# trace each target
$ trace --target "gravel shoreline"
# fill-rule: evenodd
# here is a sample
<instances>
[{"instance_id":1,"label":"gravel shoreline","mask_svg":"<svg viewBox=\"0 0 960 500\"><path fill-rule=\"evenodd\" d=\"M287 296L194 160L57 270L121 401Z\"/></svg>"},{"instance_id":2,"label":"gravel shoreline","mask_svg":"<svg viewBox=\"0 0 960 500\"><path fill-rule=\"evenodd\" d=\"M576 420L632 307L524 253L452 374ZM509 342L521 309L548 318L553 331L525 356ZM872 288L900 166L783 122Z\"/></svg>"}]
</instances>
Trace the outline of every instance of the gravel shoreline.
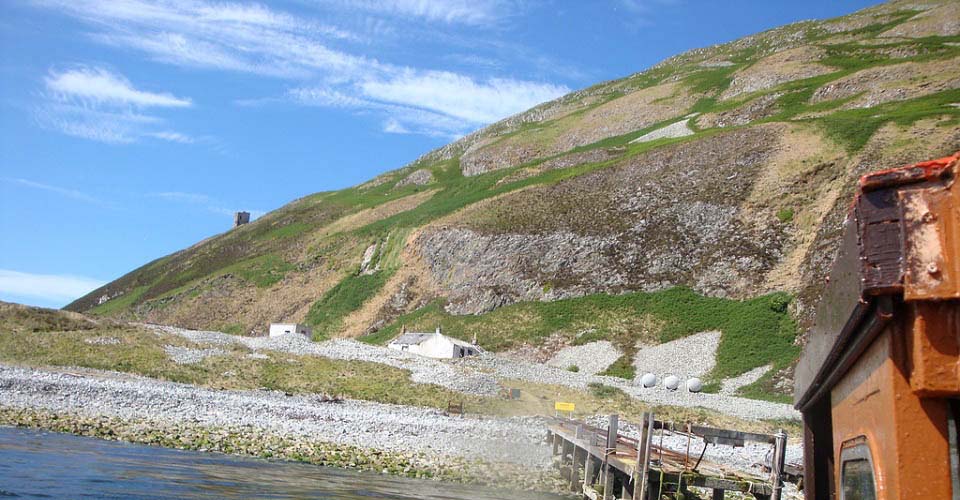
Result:
<instances>
[{"instance_id":1,"label":"gravel shoreline","mask_svg":"<svg viewBox=\"0 0 960 500\"><path fill-rule=\"evenodd\" d=\"M313 395L290 396L276 391L236 391L214 390L126 374L85 369L54 371L0 365L0 424L25 426L181 448L293 459L328 465L365 468L382 472L459 481L513 486L527 489L552 490L558 475L551 465L551 450L544 442L544 420L539 418L472 418L448 417L433 409L349 400L330 402Z\"/></svg>"},{"instance_id":2,"label":"gravel shoreline","mask_svg":"<svg viewBox=\"0 0 960 500\"><path fill-rule=\"evenodd\" d=\"M188 449L297 460L323 465L365 469L392 474L560 493L563 489L549 446L544 441L546 419L540 417L484 418L447 416L435 409L351 400L331 402L318 395L290 395L276 391L244 391L216 390L122 373L81 368L40 369L0 365L0 425L17 425L97 437ZM707 456L745 471L762 460L766 450L758 445L737 449L709 448ZM666 437L665 444L679 450L686 446L686 439ZM594 415L586 420L601 427L606 425L606 418ZM630 423L622 423L624 434L637 433ZM787 453L792 457L801 453L799 446L790 446Z\"/></svg>"},{"instance_id":3,"label":"gravel shoreline","mask_svg":"<svg viewBox=\"0 0 960 500\"><path fill-rule=\"evenodd\" d=\"M89 417L63 412L10 408L0 405L0 425L66 433L81 436L202 452L209 452L302 462L320 466L362 470L413 478L476 484L507 489L562 493L566 484L554 469L532 469L493 463L452 459L442 460L420 453L393 453L375 449L365 449L328 443L317 439L280 436L249 427L209 427L188 423L173 423L156 420L126 420L101 416Z\"/></svg>"},{"instance_id":4,"label":"gravel shoreline","mask_svg":"<svg viewBox=\"0 0 960 500\"><path fill-rule=\"evenodd\" d=\"M0 365L0 394L3 406L71 412L87 416L105 416L126 419L156 419L174 422L192 422L207 426L247 426L266 430L282 436L304 436L319 437L328 442L353 446L403 452L411 451L496 462L518 463L545 466L550 462L550 450L543 444L544 420L540 418L471 418L449 417L435 409L351 400L331 402L314 395L289 395L275 391L240 391L216 390L119 373L84 370L81 375Z\"/></svg>"}]
</instances>

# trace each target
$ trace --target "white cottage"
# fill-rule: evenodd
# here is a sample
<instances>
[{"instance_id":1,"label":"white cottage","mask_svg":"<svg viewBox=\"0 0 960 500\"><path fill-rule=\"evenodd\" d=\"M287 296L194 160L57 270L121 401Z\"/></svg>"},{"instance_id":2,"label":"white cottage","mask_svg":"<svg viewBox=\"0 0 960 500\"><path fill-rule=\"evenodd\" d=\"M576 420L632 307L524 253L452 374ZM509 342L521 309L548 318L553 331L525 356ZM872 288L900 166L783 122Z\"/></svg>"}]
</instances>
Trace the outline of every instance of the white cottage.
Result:
<instances>
[{"instance_id":1,"label":"white cottage","mask_svg":"<svg viewBox=\"0 0 960 500\"><path fill-rule=\"evenodd\" d=\"M310 338L312 334L311 328L305 325L296 323L271 323L269 330L269 337L276 337L282 335L294 333L306 336L308 338Z\"/></svg>"},{"instance_id":2,"label":"white cottage","mask_svg":"<svg viewBox=\"0 0 960 500\"><path fill-rule=\"evenodd\" d=\"M388 348L434 358L461 358L478 354L480 349L473 344L443 335L438 327L434 333L428 333L404 332L389 343Z\"/></svg>"}]
</instances>

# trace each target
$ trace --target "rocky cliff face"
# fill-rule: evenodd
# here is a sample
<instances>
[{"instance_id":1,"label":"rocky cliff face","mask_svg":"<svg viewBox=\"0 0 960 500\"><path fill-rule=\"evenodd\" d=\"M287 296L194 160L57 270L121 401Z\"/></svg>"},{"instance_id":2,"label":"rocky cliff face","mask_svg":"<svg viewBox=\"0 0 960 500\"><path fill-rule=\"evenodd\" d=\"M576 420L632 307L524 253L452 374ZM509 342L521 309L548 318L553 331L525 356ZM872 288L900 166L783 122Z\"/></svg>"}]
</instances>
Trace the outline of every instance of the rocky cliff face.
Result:
<instances>
[{"instance_id":1,"label":"rocky cliff face","mask_svg":"<svg viewBox=\"0 0 960 500\"><path fill-rule=\"evenodd\" d=\"M449 292L448 311L460 314L479 314L505 304L527 300L547 300L605 292L648 291L686 284L707 295L744 297L764 291L764 275L781 259L787 226L770 214L762 220L748 220L739 208L748 197L760 171L771 161L779 147L779 124L721 133L692 144L680 144L653 150L613 166L552 185L524 190L468 209L454 218L460 227L426 230L418 243L436 281Z\"/></svg>"},{"instance_id":2,"label":"rocky cliff face","mask_svg":"<svg viewBox=\"0 0 960 500\"><path fill-rule=\"evenodd\" d=\"M857 177L867 171L946 155L960 148L960 12L955 1L916 2L896 1L833 20L796 23L726 44L680 54L642 73L584 89L489 126L353 189L308 196L249 224L149 264L71 304L69 309L241 333L263 331L270 320L308 321L341 336L370 333L439 299L448 313L478 315L512 303L689 286L702 295L743 299L778 290L797 296L791 308L801 325L806 323L837 245L840 226Z\"/></svg>"}]
</instances>

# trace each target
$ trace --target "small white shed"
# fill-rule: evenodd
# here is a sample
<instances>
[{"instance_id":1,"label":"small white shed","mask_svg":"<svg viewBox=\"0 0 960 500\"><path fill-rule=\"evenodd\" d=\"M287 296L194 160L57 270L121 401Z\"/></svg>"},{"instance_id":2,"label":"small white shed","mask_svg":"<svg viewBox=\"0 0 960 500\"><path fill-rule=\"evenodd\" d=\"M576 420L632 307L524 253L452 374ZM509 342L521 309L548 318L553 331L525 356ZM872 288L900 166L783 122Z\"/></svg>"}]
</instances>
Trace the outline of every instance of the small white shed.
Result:
<instances>
[{"instance_id":1,"label":"small white shed","mask_svg":"<svg viewBox=\"0 0 960 500\"><path fill-rule=\"evenodd\" d=\"M305 325L297 323L271 323L269 330L269 337L276 337L282 335L294 333L306 336L308 338L310 338L312 334L311 328Z\"/></svg>"},{"instance_id":2,"label":"small white shed","mask_svg":"<svg viewBox=\"0 0 960 500\"><path fill-rule=\"evenodd\" d=\"M442 359L461 358L478 354L480 349L475 345L443 335L438 327L434 333L404 332L389 343L388 347L395 350L407 352L429 357Z\"/></svg>"}]
</instances>

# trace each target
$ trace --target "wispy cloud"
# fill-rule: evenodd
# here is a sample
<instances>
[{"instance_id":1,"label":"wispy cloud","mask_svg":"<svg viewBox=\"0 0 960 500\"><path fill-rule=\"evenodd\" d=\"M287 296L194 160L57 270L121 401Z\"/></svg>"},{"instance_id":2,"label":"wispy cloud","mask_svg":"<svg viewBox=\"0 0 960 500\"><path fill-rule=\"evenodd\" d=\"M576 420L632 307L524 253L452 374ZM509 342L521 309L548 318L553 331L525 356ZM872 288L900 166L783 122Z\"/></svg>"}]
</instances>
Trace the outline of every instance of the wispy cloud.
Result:
<instances>
[{"instance_id":1,"label":"wispy cloud","mask_svg":"<svg viewBox=\"0 0 960 500\"><path fill-rule=\"evenodd\" d=\"M102 286L105 282L92 278L71 275L39 274L27 273L4 269L0 269L0 294L12 296L39 299L48 303L62 304L86 294Z\"/></svg>"},{"instance_id":2,"label":"wispy cloud","mask_svg":"<svg viewBox=\"0 0 960 500\"><path fill-rule=\"evenodd\" d=\"M139 131L147 124L156 123L161 120L157 117L146 115L130 109L108 109L83 103L58 100L48 97L46 101L38 106L34 114L36 121L41 127L58 131L67 135L112 144L123 144L135 142Z\"/></svg>"},{"instance_id":3,"label":"wispy cloud","mask_svg":"<svg viewBox=\"0 0 960 500\"><path fill-rule=\"evenodd\" d=\"M312 88L297 88L289 90L287 94L294 101L306 105L332 107L347 108L370 108L381 107L380 103L372 101L331 88L314 87Z\"/></svg>"},{"instance_id":4,"label":"wispy cloud","mask_svg":"<svg viewBox=\"0 0 960 500\"><path fill-rule=\"evenodd\" d=\"M236 101L242 105L263 105L282 100L305 105L333 107L381 114L387 132L399 131L432 135L457 136L570 91L566 86L505 78L477 79L463 74L390 64L364 55L352 54L343 48L343 43L357 40L354 34L303 16L296 16L261 6L199 0L167 0L159 3L145 0L118 0L105 4L87 0L35 0L38 5L49 7L94 25L94 40L128 50L135 50L164 63L257 74L304 81L285 95ZM507 0L398 0L372 1L318 0L318 4L395 16L404 16L445 23L480 24L509 15L515 5ZM98 131L107 140L118 142L130 139L130 134L116 128ZM153 137L180 142L179 137L154 131ZM154 96L189 102L184 98L153 92ZM433 124L416 123L428 115ZM84 128L73 133L95 135Z\"/></svg>"},{"instance_id":5,"label":"wispy cloud","mask_svg":"<svg viewBox=\"0 0 960 500\"><path fill-rule=\"evenodd\" d=\"M293 89L287 93L290 98L301 104L363 110L376 110L386 115L384 131L395 133L415 133L434 136L457 137L483 125L529 108L535 105L567 93L569 89L563 86L506 79L493 79L482 82L456 73L435 71L421 72L408 69L386 79L361 81L346 91L321 87Z\"/></svg>"},{"instance_id":6,"label":"wispy cloud","mask_svg":"<svg viewBox=\"0 0 960 500\"><path fill-rule=\"evenodd\" d=\"M154 130L164 119L144 113L143 108L189 107L193 104L190 99L177 97L165 92L154 92L136 89L127 78L103 68L80 66L65 70L52 69L44 79L43 103L36 108L35 117L39 125L68 135L111 144L123 144L135 142L141 138L148 137L183 143L193 142L191 138L183 134L167 130Z\"/></svg>"},{"instance_id":7,"label":"wispy cloud","mask_svg":"<svg viewBox=\"0 0 960 500\"><path fill-rule=\"evenodd\" d=\"M646 14L651 10L651 6L649 5L649 1L645 0L619 0L619 5L629 12L636 13Z\"/></svg>"},{"instance_id":8,"label":"wispy cloud","mask_svg":"<svg viewBox=\"0 0 960 500\"><path fill-rule=\"evenodd\" d=\"M91 35L94 40L120 48L140 51L161 62L179 65L237 71L280 77L302 78L314 75L319 72L353 73L378 64L375 60L348 54L329 47L331 43L354 39L355 35L327 24L277 11L258 5L196 0L170 0L159 2L144 0L116 0L108 3L89 0L38 0L34 3L91 23L100 29Z\"/></svg>"},{"instance_id":9,"label":"wispy cloud","mask_svg":"<svg viewBox=\"0 0 960 500\"><path fill-rule=\"evenodd\" d=\"M397 119L393 118L389 118L383 123L383 128L384 132L398 134L408 134L412 133L408 128L401 123Z\"/></svg>"},{"instance_id":10,"label":"wispy cloud","mask_svg":"<svg viewBox=\"0 0 960 500\"><path fill-rule=\"evenodd\" d=\"M643 26L649 25L653 22L650 18L659 10L665 7L672 6L681 3L683 0L619 0L618 3L623 9L627 15L622 20L627 26L636 29Z\"/></svg>"},{"instance_id":11,"label":"wispy cloud","mask_svg":"<svg viewBox=\"0 0 960 500\"><path fill-rule=\"evenodd\" d=\"M410 106L423 108L474 123L488 123L525 109L568 92L568 88L556 85L505 79L492 79L483 83L456 73L436 71L421 72L407 70L389 79L366 81L360 84L363 94L373 99Z\"/></svg>"},{"instance_id":12,"label":"wispy cloud","mask_svg":"<svg viewBox=\"0 0 960 500\"><path fill-rule=\"evenodd\" d=\"M450 53L443 56L445 61L459 65L477 68L478 67L495 70L503 67L504 63L500 60L495 58L487 57L476 54L460 53Z\"/></svg>"},{"instance_id":13,"label":"wispy cloud","mask_svg":"<svg viewBox=\"0 0 960 500\"><path fill-rule=\"evenodd\" d=\"M61 187L19 178L2 178L4 182L15 184L26 187L45 191L83 202L105 207L113 206L109 203L101 199L90 195L75 189Z\"/></svg>"},{"instance_id":14,"label":"wispy cloud","mask_svg":"<svg viewBox=\"0 0 960 500\"><path fill-rule=\"evenodd\" d=\"M235 208L230 208L220 201L208 195L198 193L175 191L161 192L148 194L150 196L171 202L192 205L196 206L213 213L230 216L232 217L235 212L243 210L250 212L252 220L265 214L266 211Z\"/></svg>"},{"instance_id":15,"label":"wispy cloud","mask_svg":"<svg viewBox=\"0 0 960 500\"><path fill-rule=\"evenodd\" d=\"M477 125L463 120L445 115L419 109L394 106L389 111L389 115L384 124L383 130L388 133L409 134L417 134L449 139L456 139L473 129Z\"/></svg>"},{"instance_id":16,"label":"wispy cloud","mask_svg":"<svg viewBox=\"0 0 960 500\"><path fill-rule=\"evenodd\" d=\"M114 74L102 68L81 67L74 69L58 72L52 71L45 79L46 87L49 91L64 97L117 105L130 105L142 107L188 107L192 104L190 99L179 98L167 93L157 93L135 89L127 79L120 75Z\"/></svg>"},{"instance_id":17,"label":"wispy cloud","mask_svg":"<svg viewBox=\"0 0 960 500\"><path fill-rule=\"evenodd\" d=\"M619 0L618 2L625 10L638 14L648 14L655 11L659 8L678 5L684 1L682 0Z\"/></svg>"},{"instance_id":18,"label":"wispy cloud","mask_svg":"<svg viewBox=\"0 0 960 500\"><path fill-rule=\"evenodd\" d=\"M299 88L290 90L287 94L287 98L301 105L348 109L360 113L375 112L385 116L382 130L387 133L406 134L416 134L454 139L461 136L477 124L443 114L417 108L372 100L345 94L336 90L321 88Z\"/></svg>"},{"instance_id":19,"label":"wispy cloud","mask_svg":"<svg viewBox=\"0 0 960 500\"><path fill-rule=\"evenodd\" d=\"M327 0L323 3L380 14L415 18L435 22L475 25L492 23L510 14L514 3L501 0Z\"/></svg>"},{"instance_id":20,"label":"wispy cloud","mask_svg":"<svg viewBox=\"0 0 960 500\"><path fill-rule=\"evenodd\" d=\"M158 193L153 193L152 196L175 202L198 204L205 204L210 202L211 200L209 196L201 194L184 192L160 192Z\"/></svg>"},{"instance_id":21,"label":"wispy cloud","mask_svg":"<svg viewBox=\"0 0 960 500\"><path fill-rule=\"evenodd\" d=\"M175 142L185 144L192 144L196 142L194 138L178 132L170 131L162 131L158 132L152 132L145 134L147 136L171 142Z\"/></svg>"}]
</instances>

